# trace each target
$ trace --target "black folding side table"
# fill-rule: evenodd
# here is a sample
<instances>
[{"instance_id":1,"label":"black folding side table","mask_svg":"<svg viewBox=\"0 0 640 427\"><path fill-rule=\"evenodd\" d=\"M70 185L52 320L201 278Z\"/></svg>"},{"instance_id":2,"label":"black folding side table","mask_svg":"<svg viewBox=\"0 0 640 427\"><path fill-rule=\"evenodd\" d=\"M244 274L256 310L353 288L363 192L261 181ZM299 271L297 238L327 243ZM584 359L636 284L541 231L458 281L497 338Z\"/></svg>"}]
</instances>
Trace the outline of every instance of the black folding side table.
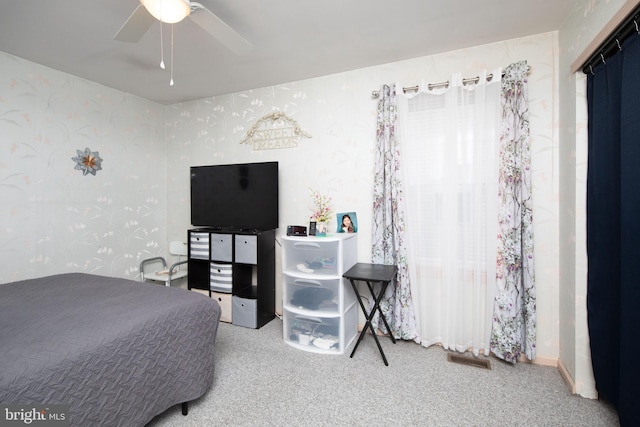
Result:
<instances>
[{"instance_id":1,"label":"black folding side table","mask_svg":"<svg viewBox=\"0 0 640 427\"><path fill-rule=\"evenodd\" d=\"M392 282L396 275L397 269L395 265L372 264L366 263L357 263L342 275L343 277L349 279L361 308L365 316L366 320L365 324L354 347L350 356L352 359L357 348L367 331L367 327L371 331L380 353L386 366L388 366L387 360L371 322L371 321L377 310L386 327L392 342L396 343L390 328L384 315L379 305L387 287ZM363 303L355 281L362 281L366 282L372 297L374 298L374 305L369 313ZM375 293L373 283L382 283L378 294Z\"/></svg>"}]
</instances>

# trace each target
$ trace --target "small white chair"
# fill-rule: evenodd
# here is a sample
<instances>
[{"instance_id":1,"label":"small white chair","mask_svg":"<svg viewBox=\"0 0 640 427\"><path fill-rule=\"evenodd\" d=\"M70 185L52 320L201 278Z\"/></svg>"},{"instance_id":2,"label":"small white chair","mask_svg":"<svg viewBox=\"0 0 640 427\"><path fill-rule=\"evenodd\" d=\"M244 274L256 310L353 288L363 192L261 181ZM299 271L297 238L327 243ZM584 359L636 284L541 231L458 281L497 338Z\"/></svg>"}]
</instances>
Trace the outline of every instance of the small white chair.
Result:
<instances>
[{"instance_id":1,"label":"small white chair","mask_svg":"<svg viewBox=\"0 0 640 427\"><path fill-rule=\"evenodd\" d=\"M170 287L172 281L185 277L189 274L186 266L188 259L181 260L181 256L187 257L188 253L187 242L172 241L170 244L169 250L170 254L177 256L177 262L167 268L167 263L164 257L154 257L143 260L140 264L140 275L141 281L152 281L165 283L165 286Z\"/></svg>"}]
</instances>

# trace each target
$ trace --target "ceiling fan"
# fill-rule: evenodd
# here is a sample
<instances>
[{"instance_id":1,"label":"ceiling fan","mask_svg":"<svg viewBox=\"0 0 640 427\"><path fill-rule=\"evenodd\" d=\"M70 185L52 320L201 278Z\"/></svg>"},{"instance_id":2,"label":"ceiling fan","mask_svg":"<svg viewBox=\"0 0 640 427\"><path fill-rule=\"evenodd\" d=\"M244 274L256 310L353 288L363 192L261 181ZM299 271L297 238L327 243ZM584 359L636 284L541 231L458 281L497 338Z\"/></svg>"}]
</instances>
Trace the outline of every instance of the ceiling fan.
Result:
<instances>
[{"instance_id":1,"label":"ceiling fan","mask_svg":"<svg viewBox=\"0 0 640 427\"><path fill-rule=\"evenodd\" d=\"M250 43L202 4L187 0L140 0L140 4L133 12L114 37L115 40L126 42L138 42L156 20L166 23L176 23L188 16L198 25L236 54L241 55L248 53L252 47Z\"/></svg>"}]
</instances>

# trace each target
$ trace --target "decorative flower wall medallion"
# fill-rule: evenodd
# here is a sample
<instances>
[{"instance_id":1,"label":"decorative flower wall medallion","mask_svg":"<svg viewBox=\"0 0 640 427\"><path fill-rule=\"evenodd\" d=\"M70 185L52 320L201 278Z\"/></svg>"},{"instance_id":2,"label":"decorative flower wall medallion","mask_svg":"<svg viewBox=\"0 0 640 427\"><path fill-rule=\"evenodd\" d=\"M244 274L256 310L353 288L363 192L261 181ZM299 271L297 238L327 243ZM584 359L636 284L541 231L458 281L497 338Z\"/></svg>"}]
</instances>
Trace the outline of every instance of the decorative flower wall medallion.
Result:
<instances>
[{"instance_id":1,"label":"decorative flower wall medallion","mask_svg":"<svg viewBox=\"0 0 640 427\"><path fill-rule=\"evenodd\" d=\"M297 147L301 137L311 138L311 135L303 131L295 120L289 117L283 112L274 112L264 116L256 122L253 126L247 133L245 137L240 143L251 145L254 150L280 149Z\"/></svg>"},{"instance_id":2,"label":"decorative flower wall medallion","mask_svg":"<svg viewBox=\"0 0 640 427\"><path fill-rule=\"evenodd\" d=\"M75 170L82 170L84 175L91 174L96 176L96 172L102 169L101 164L102 160L99 156L99 152L93 152L87 147L84 151L80 150L77 150L77 157L73 157L72 160L76 162Z\"/></svg>"}]
</instances>

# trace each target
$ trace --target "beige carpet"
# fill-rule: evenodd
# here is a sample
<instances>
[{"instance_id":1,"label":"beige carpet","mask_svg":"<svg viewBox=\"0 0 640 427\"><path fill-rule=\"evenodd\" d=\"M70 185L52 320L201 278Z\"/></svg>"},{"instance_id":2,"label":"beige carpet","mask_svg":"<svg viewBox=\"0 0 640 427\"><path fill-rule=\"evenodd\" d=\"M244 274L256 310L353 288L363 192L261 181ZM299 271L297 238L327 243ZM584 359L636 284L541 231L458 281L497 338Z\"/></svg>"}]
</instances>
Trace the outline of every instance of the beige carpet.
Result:
<instances>
[{"instance_id":1,"label":"beige carpet","mask_svg":"<svg viewBox=\"0 0 640 427\"><path fill-rule=\"evenodd\" d=\"M399 342L395 345L387 338L380 340L390 365L385 367L371 336L365 337L353 359L346 355L319 355L298 350L284 343L282 336L282 322L277 319L257 330L221 323L217 340L215 382L212 389L200 399L191 403L187 417L181 415L179 405L156 417L148 427L207 426L533 426L619 426L616 411L605 403L572 395L556 368L521 363L513 366L491 357L491 369L448 362L446 351L438 347L424 348L412 342Z\"/></svg>"}]
</instances>

